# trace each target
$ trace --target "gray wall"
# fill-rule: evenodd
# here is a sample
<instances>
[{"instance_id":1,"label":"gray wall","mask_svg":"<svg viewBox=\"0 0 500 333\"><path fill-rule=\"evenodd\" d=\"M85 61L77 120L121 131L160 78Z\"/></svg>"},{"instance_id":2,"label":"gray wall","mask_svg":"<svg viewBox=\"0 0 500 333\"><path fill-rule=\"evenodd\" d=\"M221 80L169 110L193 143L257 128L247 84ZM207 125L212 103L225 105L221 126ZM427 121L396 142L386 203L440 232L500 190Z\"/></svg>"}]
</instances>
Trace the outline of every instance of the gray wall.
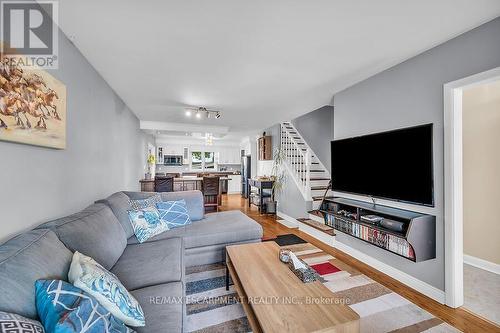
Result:
<instances>
[{"instance_id":1,"label":"gray wall","mask_svg":"<svg viewBox=\"0 0 500 333\"><path fill-rule=\"evenodd\" d=\"M125 189L134 190L138 189L138 180L143 177L146 156L147 141L154 143L152 138L145 136L139 129L139 121L135 116L73 45L60 32L59 41L59 70L49 71L67 86L67 150L57 150L5 142L0 142L0 210L2 215L0 219L0 242L15 234L48 220L78 211L91 203L116 191Z\"/></svg>"},{"instance_id":2,"label":"gray wall","mask_svg":"<svg viewBox=\"0 0 500 333\"><path fill-rule=\"evenodd\" d=\"M348 137L426 123L434 123L434 154L435 208L426 210L437 216L437 259L416 264L344 235L338 235L337 240L366 253L380 260L412 275L444 291L444 229L443 210L444 206L443 183L444 164L443 149L443 84L500 66L500 17L492 21L368 79L335 95L334 100L334 135L335 139ZM421 210L416 205L413 210Z\"/></svg>"},{"instance_id":3,"label":"gray wall","mask_svg":"<svg viewBox=\"0 0 500 333\"><path fill-rule=\"evenodd\" d=\"M331 171L331 161L330 142L333 138L333 106L324 106L320 108L292 120L292 123L305 140L310 147L315 153L318 158L323 164L328 171Z\"/></svg>"}]
</instances>

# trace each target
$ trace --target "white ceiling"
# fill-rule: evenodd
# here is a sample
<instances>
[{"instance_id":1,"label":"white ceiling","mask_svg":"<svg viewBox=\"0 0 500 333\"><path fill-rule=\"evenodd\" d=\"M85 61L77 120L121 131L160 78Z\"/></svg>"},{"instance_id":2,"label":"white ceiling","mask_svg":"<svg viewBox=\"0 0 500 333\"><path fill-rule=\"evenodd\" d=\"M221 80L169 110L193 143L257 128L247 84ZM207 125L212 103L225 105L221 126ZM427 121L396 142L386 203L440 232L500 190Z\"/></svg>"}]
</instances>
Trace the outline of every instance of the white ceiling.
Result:
<instances>
[{"instance_id":1,"label":"white ceiling","mask_svg":"<svg viewBox=\"0 0 500 333\"><path fill-rule=\"evenodd\" d=\"M330 103L334 93L406 59L490 20L500 15L500 0L316 0L312 1L300 0L198 0L153 1L121 0L60 0L60 26L104 78L142 120L227 126L231 132L257 130L281 121L303 114ZM189 105L205 107L224 111L220 120L186 118L182 108Z\"/></svg>"}]
</instances>

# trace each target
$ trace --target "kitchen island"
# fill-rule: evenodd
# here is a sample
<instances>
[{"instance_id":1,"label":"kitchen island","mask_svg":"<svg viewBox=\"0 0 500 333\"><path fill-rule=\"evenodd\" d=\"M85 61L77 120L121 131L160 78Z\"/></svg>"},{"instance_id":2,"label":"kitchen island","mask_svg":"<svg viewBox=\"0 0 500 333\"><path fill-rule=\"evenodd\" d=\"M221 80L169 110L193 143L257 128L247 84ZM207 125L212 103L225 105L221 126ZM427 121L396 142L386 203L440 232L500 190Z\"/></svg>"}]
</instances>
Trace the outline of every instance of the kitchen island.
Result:
<instances>
[{"instance_id":1,"label":"kitchen island","mask_svg":"<svg viewBox=\"0 0 500 333\"><path fill-rule=\"evenodd\" d=\"M203 177L191 176L173 177L174 183L174 191L202 190L202 185ZM146 180L148 179L144 179L140 180L141 191L146 192L154 192L154 179ZM226 175L222 176L221 174L220 179L220 191L222 195L224 189L228 189L228 182L232 179Z\"/></svg>"}]
</instances>

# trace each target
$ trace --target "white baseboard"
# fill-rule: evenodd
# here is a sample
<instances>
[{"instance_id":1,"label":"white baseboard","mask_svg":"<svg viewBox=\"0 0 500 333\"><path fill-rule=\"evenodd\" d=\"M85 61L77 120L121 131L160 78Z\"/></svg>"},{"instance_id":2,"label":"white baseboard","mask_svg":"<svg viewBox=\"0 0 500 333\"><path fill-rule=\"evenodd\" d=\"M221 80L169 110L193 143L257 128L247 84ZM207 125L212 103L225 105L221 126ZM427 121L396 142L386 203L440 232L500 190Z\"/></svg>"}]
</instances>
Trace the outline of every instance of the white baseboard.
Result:
<instances>
[{"instance_id":1,"label":"white baseboard","mask_svg":"<svg viewBox=\"0 0 500 333\"><path fill-rule=\"evenodd\" d=\"M282 212L278 211L276 215L280 217L284 220L278 220L276 221L283 225L290 228L298 228L298 221Z\"/></svg>"},{"instance_id":2,"label":"white baseboard","mask_svg":"<svg viewBox=\"0 0 500 333\"><path fill-rule=\"evenodd\" d=\"M500 265L495 263L484 260L479 258L464 254L463 256L464 260L464 263L493 273L498 274L500 275Z\"/></svg>"},{"instance_id":3,"label":"white baseboard","mask_svg":"<svg viewBox=\"0 0 500 333\"><path fill-rule=\"evenodd\" d=\"M324 218L322 218L318 216L313 214L309 214L309 219L322 223L326 222L325 221Z\"/></svg>"},{"instance_id":4,"label":"white baseboard","mask_svg":"<svg viewBox=\"0 0 500 333\"><path fill-rule=\"evenodd\" d=\"M404 272L397 269L374 258L362 252L340 242L336 241L334 247L359 260L368 265L389 276L425 295L433 299L442 304L445 304L445 292Z\"/></svg>"}]
</instances>

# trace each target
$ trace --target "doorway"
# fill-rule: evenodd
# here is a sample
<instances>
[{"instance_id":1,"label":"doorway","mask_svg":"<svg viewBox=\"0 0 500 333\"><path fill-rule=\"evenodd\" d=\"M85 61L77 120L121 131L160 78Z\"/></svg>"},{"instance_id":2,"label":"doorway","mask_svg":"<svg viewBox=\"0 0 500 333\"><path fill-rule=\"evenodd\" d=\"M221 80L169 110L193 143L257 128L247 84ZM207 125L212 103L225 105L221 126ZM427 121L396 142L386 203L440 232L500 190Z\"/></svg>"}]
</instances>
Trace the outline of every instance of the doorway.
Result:
<instances>
[{"instance_id":1,"label":"doorway","mask_svg":"<svg viewBox=\"0 0 500 333\"><path fill-rule=\"evenodd\" d=\"M474 182L484 182L484 172L490 166L483 163L496 163L489 160L494 152L500 153L500 142L495 145L480 143L480 140L491 140L491 135L485 137L472 135L476 133L491 134L491 127L496 123L499 127L500 133L500 118L484 121L484 117L490 117L500 110L485 109L486 97L485 91L491 95L491 91L498 89L500 82L500 67L492 70L449 83L444 86L445 170L445 285L446 305L456 308L465 304L470 306L470 290L468 289L464 299L464 271L467 275L465 281L465 287L470 288L479 286L471 276L476 276L479 261L472 259L472 266L470 258L476 258L483 261L495 263L497 260L491 251L496 251L496 247L486 243L487 228L482 222L491 222L481 215L484 211L484 201L480 197L491 199L492 193L497 193L495 187L490 185L494 192L489 192L488 186L477 186ZM485 286L490 292L479 297L484 301L487 294L494 296L494 283L491 287ZM483 183L492 185L494 180L493 176L500 177L500 173L494 172L489 177L489 182ZM500 224L500 219L493 214L489 214L489 219L497 219L496 225ZM497 147L490 152L482 150L485 146ZM470 112L483 112L481 120ZM480 307L469 309L476 313ZM484 101L474 100L475 95ZM473 193L484 189L485 193ZM496 232L495 244L499 244ZM486 127L478 132L480 126ZM483 312L477 314L487 317ZM496 231L490 230L490 235ZM476 287L475 292L481 292ZM484 281L483 275L479 280ZM464 258L466 263L464 270Z\"/></svg>"}]
</instances>

